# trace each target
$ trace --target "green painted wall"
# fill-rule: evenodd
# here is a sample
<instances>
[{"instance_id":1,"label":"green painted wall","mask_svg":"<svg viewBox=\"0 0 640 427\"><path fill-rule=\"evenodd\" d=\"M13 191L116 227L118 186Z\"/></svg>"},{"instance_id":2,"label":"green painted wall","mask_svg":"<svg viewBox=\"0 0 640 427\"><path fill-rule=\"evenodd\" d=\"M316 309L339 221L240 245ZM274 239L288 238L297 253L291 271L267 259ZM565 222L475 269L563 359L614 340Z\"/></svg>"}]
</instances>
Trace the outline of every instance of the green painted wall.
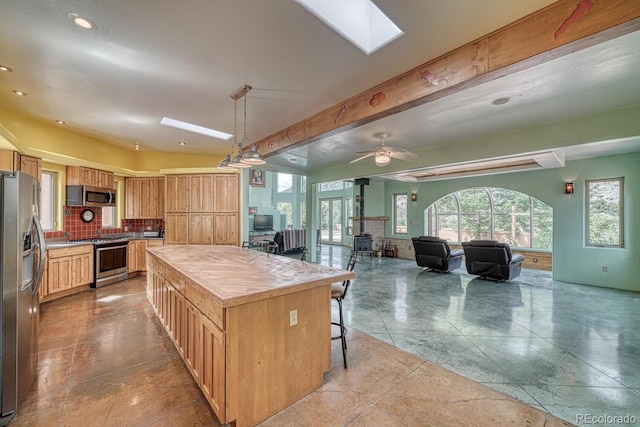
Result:
<instances>
[{"instance_id":1,"label":"green painted wall","mask_svg":"<svg viewBox=\"0 0 640 427\"><path fill-rule=\"evenodd\" d=\"M640 291L640 281L635 262L640 259L640 186L640 153L567 162L564 168L438 181L417 184L413 183L387 182L385 186L386 214L392 216L392 198L394 193L418 191L418 202L408 202L408 236L396 236L408 238L424 234L424 210L437 199L456 190L480 186L503 187L529 194L551 205L554 211L553 274L554 280L597 286ZM584 219L585 196L584 191L585 179L625 177L624 234L625 248L621 249L586 247ZM564 190L564 181L575 181L576 187L573 195L565 195ZM390 221L387 225L387 235L391 236L392 229ZM608 266L608 273L602 272L602 265Z\"/></svg>"}]
</instances>

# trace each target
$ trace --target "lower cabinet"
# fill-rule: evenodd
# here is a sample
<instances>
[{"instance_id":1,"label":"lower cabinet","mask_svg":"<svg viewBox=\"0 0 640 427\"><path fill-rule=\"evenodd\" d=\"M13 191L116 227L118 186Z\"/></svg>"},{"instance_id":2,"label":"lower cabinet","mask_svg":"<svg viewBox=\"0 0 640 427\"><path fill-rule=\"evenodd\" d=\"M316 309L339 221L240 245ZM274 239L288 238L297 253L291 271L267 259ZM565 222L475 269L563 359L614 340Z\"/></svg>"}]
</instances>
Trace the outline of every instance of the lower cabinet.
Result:
<instances>
[{"instance_id":1,"label":"lower cabinet","mask_svg":"<svg viewBox=\"0 0 640 427\"><path fill-rule=\"evenodd\" d=\"M94 273L93 269L94 261L94 250L93 245L84 245L66 248L56 249L51 249L47 251L47 271L46 292L47 296L92 283L94 279ZM41 286L45 284L44 280Z\"/></svg>"},{"instance_id":2,"label":"lower cabinet","mask_svg":"<svg viewBox=\"0 0 640 427\"><path fill-rule=\"evenodd\" d=\"M146 248L153 246L162 246L165 242L160 239L142 239L140 240L130 240L128 245L127 262L128 273L146 272Z\"/></svg>"},{"instance_id":3,"label":"lower cabinet","mask_svg":"<svg viewBox=\"0 0 640 427\"><path fill-rule=\"evenodd\" d=\"M199 348L199 352L202 362L200 387L203 393L216 414L221 414L221 419L224 419L225 385L225 378L223 374L225 371L225 334L211 321L207 317L201 316L201 339Z\"/></svg>"},{"instance_id":4,"label":"lower cabinet","mask_svg":"<svg viewBox=\"0 0 640 427\"><path fill-rule=\"evenodd\" d=\"M162 322L167 332L172 339L185 364L219 419L225 420L225 332L199 310L159 272L152 268L147 274L147 294L159 318Z\"/></svg>"}]
</instances>

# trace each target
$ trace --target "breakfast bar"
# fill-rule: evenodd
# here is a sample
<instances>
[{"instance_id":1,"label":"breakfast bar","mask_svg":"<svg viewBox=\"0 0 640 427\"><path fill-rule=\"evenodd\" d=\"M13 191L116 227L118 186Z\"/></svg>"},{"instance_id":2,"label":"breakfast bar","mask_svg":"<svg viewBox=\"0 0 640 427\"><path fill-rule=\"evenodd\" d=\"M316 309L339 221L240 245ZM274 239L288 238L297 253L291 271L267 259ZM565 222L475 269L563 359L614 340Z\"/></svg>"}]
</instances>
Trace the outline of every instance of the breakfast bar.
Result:
<instances>
[{"instance_id":1,"label":"breakfast bar","mask_svg":"<svg viewBox=\"0 0 640 427\"><path fill-rule=\"evenodd\" d=\"M352 272L235 246L202 246L173 245L147 248L147 296L189 370L221 423L239 426L254 425L283 409L322 386L323 374L331 367L330 295L331 283L355 278Z\"/></svg>"}]
</instances>

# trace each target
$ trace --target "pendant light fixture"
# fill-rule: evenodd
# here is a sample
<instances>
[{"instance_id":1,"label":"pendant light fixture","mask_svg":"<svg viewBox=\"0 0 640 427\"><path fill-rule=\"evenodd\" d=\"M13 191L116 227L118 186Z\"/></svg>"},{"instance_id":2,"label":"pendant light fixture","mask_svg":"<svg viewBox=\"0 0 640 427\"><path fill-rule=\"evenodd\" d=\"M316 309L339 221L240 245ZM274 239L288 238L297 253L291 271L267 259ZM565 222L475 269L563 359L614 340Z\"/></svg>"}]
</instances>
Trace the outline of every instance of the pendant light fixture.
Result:
<instances>
[{"instance_id":1,"label":"pendant light fixture","mask_svg":"<svg viewBox=\"0 0 640 427\"><path fill-rule=\"evenodd\" d=\"M241 163L251 166L256 165L261 165L267 163L256 149L255 145L253 143L250 149L243 154L241 159ZM244 96L244 136L240 146L243 144L248 144L249 140L247 136L247 98L248 97ZM249 90L252 88L248 85ZM244 86L247 87L247 85Z\"/></svg>"},{"instance_id":2,"label":"pendant light fixture","mask_svg":"<svg viewBox=\"0 0 640 427\"><path fill-rule=\"evenodd\" d=\"M230 167L231 158L230 154L227 154L225 159L220 162L217 167L222 170L229 171L234 171L237 169L231 166ZM236 137L237 131L237 99L234 102L234 134L233 136L234 140L232 144L231 151L232 153L234 145L238 145Z\"/></svg>"},{"instance_id":3,"label":"pendant light fixture","mask_svg":"<svg viewBox=\"0 0 640 427\"><path fill-rule=\"evenodd\" d=\"M248 144L247 129L247 106L246 95L253 87L245 84L230 97L234 100L234 141L231 148L231 153L217 165L219 169L228 170L235 170L241 168L248 168L255 165L265 164L266 162L253 144L249 150L243 154L242 148L243 144ZM244 136L241 142L237 142L237 100L244 96ZM233 149L237 145L237 154L232 157Z\"/></svg>"}]
</instances>

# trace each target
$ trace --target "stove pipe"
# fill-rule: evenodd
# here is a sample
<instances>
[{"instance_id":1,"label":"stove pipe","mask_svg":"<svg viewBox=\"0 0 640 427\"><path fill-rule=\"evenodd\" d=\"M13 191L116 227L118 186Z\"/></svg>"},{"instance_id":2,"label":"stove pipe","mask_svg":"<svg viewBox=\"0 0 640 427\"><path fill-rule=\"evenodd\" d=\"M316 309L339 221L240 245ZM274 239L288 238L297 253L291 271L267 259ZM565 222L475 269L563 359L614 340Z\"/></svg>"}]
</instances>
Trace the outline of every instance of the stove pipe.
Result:
<instances>
[{"instance_id":1,"label":"stove pipe","mask_svg":"<svg viewBox=\"0 0 640 427\"><path fill-rule=\"evenodd\" d=\"M364 187L369 184L370 179L366 178L360 178L355 180L355 185L360 185L359 220L360 229L359 234L364 236L364 225L365 221L364 217Z\"/></svg>"}]
</instances>

